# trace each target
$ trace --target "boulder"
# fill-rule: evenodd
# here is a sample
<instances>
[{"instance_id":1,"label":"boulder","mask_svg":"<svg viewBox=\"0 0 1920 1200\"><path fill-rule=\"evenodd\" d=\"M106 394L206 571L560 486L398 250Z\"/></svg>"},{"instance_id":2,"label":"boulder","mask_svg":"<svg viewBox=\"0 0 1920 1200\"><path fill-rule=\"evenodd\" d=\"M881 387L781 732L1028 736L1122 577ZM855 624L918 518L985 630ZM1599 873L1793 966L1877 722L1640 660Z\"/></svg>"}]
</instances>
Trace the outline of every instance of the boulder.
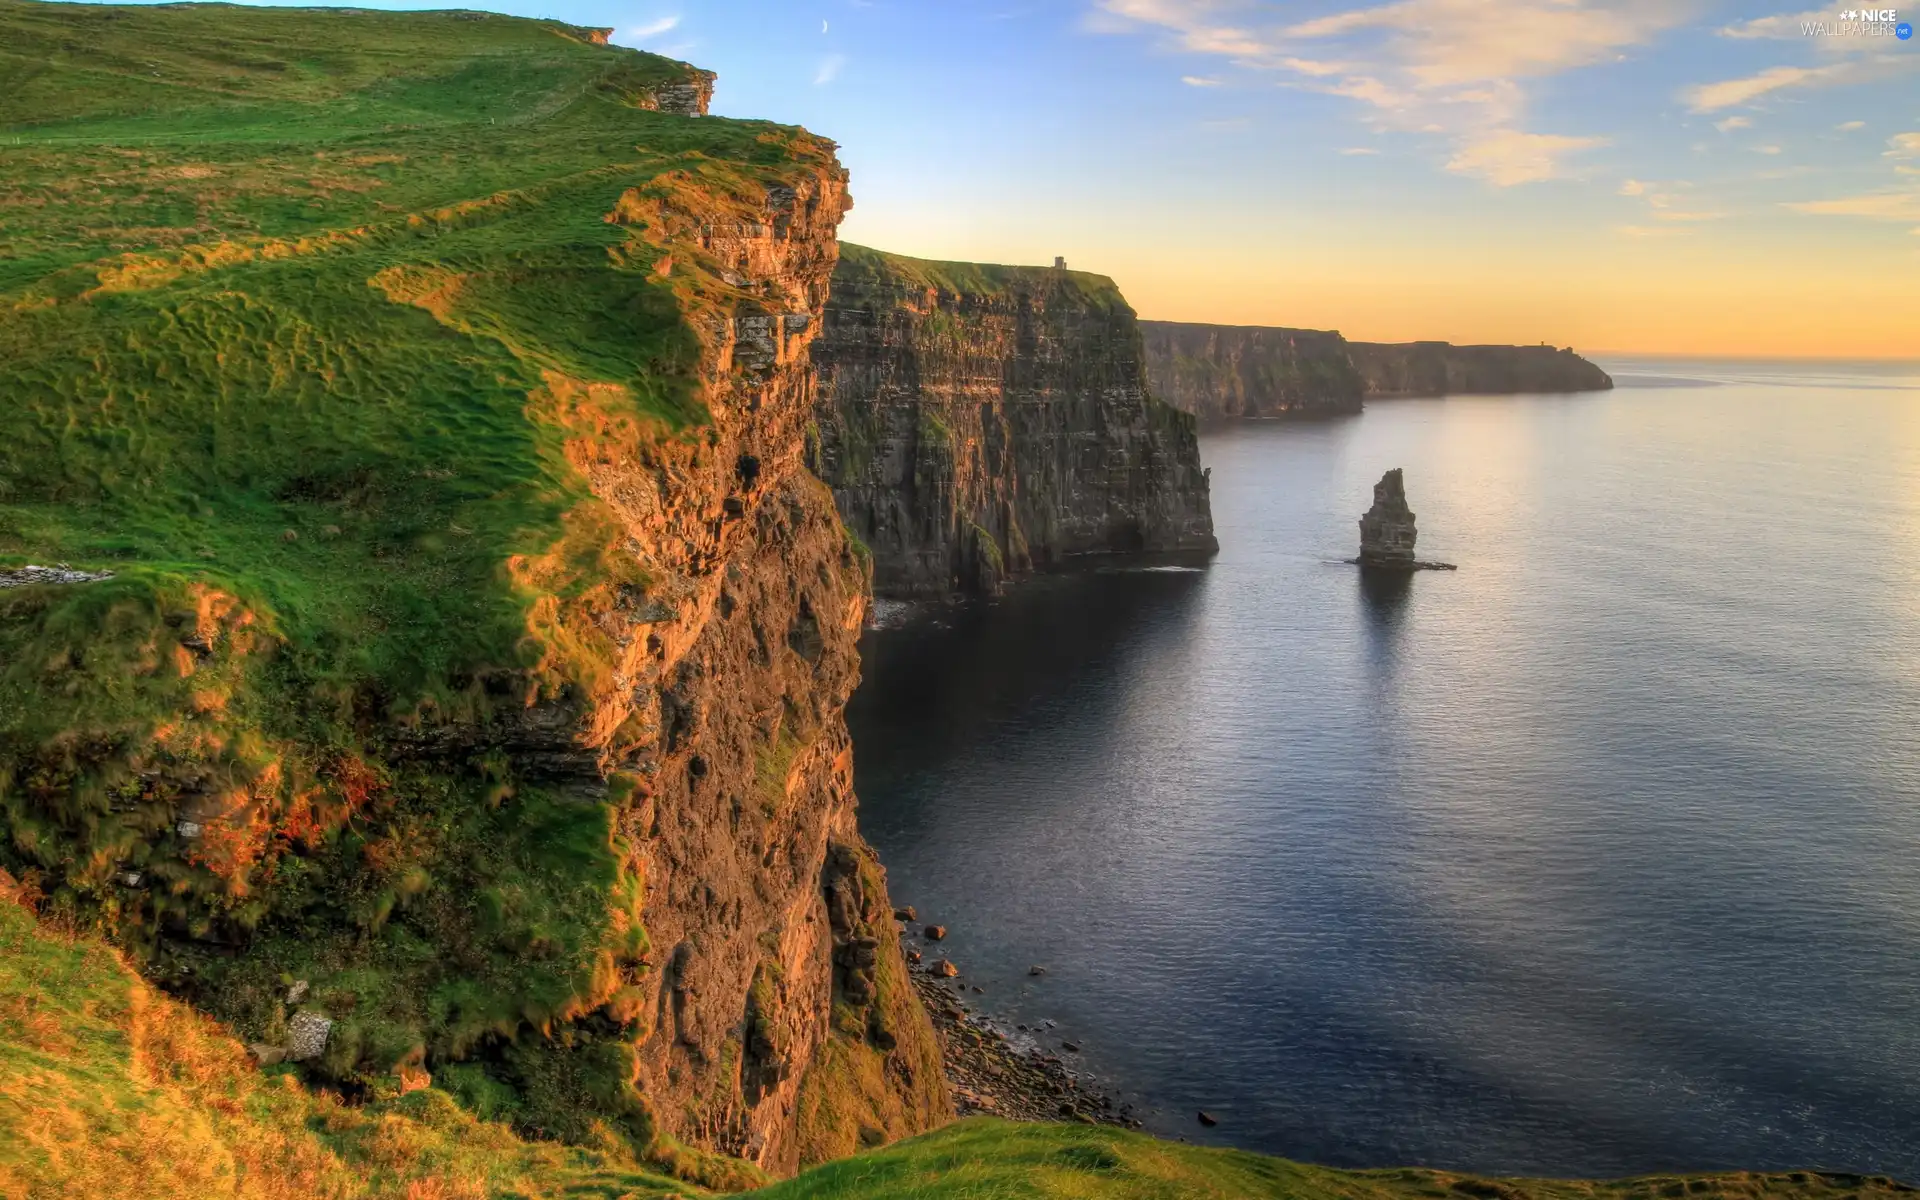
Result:
<instances>
[{"instance_id":1,"label":"boulder","mask_svg":"<svg viewBox=\"0 0 1920 1200\"><path fill-rule=\"evenodd\" d=\"M284 1056L287 1061L305 1061L320 1057L325 1051L333 1024L332 1020L318 1013L304 1011L295 1014L288 1022Z\"/></svg>"}]
</instances>

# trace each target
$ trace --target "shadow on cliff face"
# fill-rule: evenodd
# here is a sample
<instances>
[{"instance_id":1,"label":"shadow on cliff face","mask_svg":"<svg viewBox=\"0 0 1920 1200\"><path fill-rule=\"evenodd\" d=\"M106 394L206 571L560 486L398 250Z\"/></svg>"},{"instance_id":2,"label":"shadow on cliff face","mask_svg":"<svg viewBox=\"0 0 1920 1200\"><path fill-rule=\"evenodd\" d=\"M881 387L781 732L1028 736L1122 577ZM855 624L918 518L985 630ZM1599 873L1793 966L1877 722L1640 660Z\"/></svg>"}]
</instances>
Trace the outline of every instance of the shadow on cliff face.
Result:
<instances>
[{"instance_id":1,"label":"shadow on cliff face","mask_svg":"<svg viewBox=\"0 0 1920 1200\"><path fill-rule=\"evenodd\" d=\"M1144 659L1180 653L1197 620L1207 578L1206 571L1168 561L1157 565L1053 571L1034 577L1002 599L927 605L898 628L870 632L861 643L865 678L847 709L861 777L875 781L889 777L897 745L907 758L925 760L927 747L974 745L984 727L1063 702L1117 709L1125 703L1124 686L1085 687L1090 677L1118 683ZM1099 712L1083 712L1083 719L1100 720ZM907 751L903 739L919 747Z\"/></svg>"}]
</instances>

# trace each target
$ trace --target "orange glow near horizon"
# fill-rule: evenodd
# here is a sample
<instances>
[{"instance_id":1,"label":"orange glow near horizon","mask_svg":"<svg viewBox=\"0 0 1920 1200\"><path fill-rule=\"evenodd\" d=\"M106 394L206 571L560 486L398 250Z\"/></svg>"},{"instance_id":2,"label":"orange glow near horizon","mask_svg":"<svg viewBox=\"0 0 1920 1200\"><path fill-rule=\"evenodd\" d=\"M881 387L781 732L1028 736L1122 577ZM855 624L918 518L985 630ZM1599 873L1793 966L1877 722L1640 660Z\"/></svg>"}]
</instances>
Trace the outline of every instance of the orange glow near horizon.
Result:
<instances>
[{"instance_id":1,"label":"orange glow near horizon","mask_svg":"<svg viewBox=\"0 0 1920 1200\"><path fill-rule=\"evenodd\" d=\"M1688 231L1668 238L1637 238L1612 229L1499 231L1482 222L1416 231L1371 230L1363 219L1330 221L1304 234L1261 231L1243 241L1146 223L1044 230L968 222L899 224L856 209L844 235L850 240L920 257L1045 264L1064 251L1072 267L1113 277L1138 313L1148 319L1337 330L1352 341L1550 344L1595 353L1789 358L1920 359L1920 237L1904 238L1890 254L1883 230L1864 226L1856 238L1822 223L1814 240L1792 217L1739 230Z\"/></svg>"}]
</instances>

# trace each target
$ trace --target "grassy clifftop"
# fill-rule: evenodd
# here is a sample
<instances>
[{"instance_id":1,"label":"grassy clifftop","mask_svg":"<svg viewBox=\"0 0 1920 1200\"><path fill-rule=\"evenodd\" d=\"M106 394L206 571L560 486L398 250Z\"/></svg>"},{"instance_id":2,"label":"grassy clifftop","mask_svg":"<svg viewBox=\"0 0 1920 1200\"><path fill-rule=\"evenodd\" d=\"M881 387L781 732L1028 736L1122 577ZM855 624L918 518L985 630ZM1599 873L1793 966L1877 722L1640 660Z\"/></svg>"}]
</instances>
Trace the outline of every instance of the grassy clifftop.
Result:
<instances>
[{"instance_id":1,"label":"grassy clifftop","mask_svg":"<svg viewBox=\"0 0 1920 1200\"><path fill-rule=\"evenodd\" d=\"M378 1095L357 1106L305 1090L283 1072L256 1073L238 1045L210 1021L139 982L104 945L42 931L0 877L0 1197L243 1197L264 1200L404 1196L413 1200L590 1197L654 1200L707 1194L649 1172L618 1148L584 1149L521 1141L499 1125L474 1119L434 1088ZM753 1194L772 1200L1282 1200L1667 1200L1683 1198L1870 1200L1913 1192L1883 1179L1813 1174L1659 1177L1613 1183L1489 1180L1427 1170L1339 1172L1238 1152L1183 1146L1103 1127L1007 1124L979 1118L879 1151L833 1163Z\"/></svg>"},{"instance_id":2,"label":"grassy clifftop","mask_svg":"<svg viewBox=\"0 0 1920 1200\"><path fill-rule=\"evenodd\" d=\"M26 564L67 562L98 580L0 588L0 861L61 912L108 927L154 977L269 1042L280 1036L287 981L305 978L336 1023L322 1070L365 1086L427 1055L450 1061L505 1038L465 1099L536 1129L588 1137L585 1113L620 1114L631 1065L618 1041L542 1055L511 1041L594 1012L612 1029L642 1017L622 996L649 951L617 811L521 778L488 738L441 737L546 699L577 710L618 689L605 615L644 606L651 584L584 470L652 443L704 439L701 376L714 326L750 297L726 281L721 264L666 227L764 220L769 193L833 173L832 146L795 129L653 111L711 82L684 64L602 44L595 30L473 13L0 3L0 585Z\"/></svg>"},{"instance_id":3,"label":"grassy clifftop","mask_svg":"<svg viewBox=\"0 0 1920 1200\"><path fill-rule=\"evenodd\" d=\"M926 288L958 296L1010 296L1017 292L1040 293L1055 291L1093 307L1126 307L1126 302L1114 281L1106 276L1054 268L927 260L904 256L843 242L841 259L834 276L836 298L856 296L876 290L896 293L904 287Z\"/></svg>"}]
</instances>

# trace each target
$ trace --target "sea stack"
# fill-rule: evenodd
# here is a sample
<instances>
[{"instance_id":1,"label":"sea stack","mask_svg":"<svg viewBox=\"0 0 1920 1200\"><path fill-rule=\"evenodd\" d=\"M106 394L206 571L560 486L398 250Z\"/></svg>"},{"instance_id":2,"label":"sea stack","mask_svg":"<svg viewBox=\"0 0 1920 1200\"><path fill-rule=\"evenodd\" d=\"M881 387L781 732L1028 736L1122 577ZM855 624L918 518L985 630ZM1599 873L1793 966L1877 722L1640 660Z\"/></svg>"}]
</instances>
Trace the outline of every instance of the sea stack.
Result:
<instances>
[{"instance_id":1,"label":"sea stack","mask_svg":"<svg viewBox=\"0 0 1920 1200\"><path fill-rule=\"evenodd\" d=\"M1401 468L1395 468L1386 472L1375 486L1372 507L1360 518L1361 546L1359 564L1364 568L1412 570L1418 567L1414 557L1416 535L1415 515L1408 507Z\"/></svg>"}]
</instances>

